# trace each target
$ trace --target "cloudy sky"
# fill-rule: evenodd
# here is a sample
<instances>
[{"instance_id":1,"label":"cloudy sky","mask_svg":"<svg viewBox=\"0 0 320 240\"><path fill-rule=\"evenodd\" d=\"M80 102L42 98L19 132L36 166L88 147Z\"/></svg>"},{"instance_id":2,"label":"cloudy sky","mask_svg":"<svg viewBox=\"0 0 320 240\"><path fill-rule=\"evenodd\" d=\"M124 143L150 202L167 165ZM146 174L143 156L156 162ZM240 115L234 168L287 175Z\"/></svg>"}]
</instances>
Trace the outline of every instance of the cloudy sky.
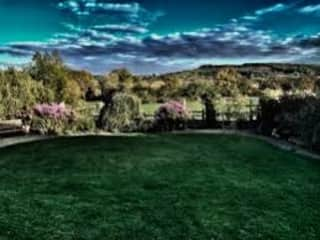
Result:
<instances>
[{"instance_id":1,"label":"cloudy sky","mask_svg":"<svg viewBox=\"0 0 320 240\"><path fill-rule=\"evenodd\" d=\"M320 63L320 0L314 0L203 0L187 0L183 1L163 0L49 0L0 0L0 65L4 66L25 64L29 61L34 51L47 51L58 50L68 65L77 68L83 68L96 73L104 73L112 69L125 67L136 73L159 73L191 68L204 64L239 64L247 62L285 62Z\"/></svg>"}]
</instances>

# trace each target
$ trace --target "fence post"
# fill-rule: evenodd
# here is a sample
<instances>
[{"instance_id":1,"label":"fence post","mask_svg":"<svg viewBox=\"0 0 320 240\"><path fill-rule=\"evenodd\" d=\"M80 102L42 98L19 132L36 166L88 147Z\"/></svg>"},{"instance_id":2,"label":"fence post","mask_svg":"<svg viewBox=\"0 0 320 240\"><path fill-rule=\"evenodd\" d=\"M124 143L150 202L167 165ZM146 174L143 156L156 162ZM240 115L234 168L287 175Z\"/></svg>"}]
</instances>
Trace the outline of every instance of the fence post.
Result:
<instances>
[{"instance_id":1,"label":"fence post","mask_svg":"<svg viewBox=\"0 0 320 240\"><path fill-rule=\"evenodd\" d=\"M208 128L215 128L216 126L216 112L214 104L211 98L205 94L206 95L202 96L202 100L205 106L205 118L206 124Z\"/></svg>"}]
</instances>

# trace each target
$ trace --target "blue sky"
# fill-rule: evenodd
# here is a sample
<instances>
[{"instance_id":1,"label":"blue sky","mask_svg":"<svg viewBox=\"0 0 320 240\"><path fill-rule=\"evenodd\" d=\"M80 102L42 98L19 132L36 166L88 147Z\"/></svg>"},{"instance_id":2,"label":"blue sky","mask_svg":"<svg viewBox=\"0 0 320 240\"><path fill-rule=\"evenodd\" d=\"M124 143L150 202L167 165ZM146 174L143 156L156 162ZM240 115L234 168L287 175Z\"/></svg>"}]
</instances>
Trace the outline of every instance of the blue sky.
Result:
<instances>
[{"instance_id":1,"label":"blue sky","mask_svg":"<svg viewBox=\"0 0 320 240\"><path fill-rule=\"evenodd\" d=\"M75 68L83 68L96 73L104 73L116 68L125 67L136 73L156 73L174 71L196 67L202 64L239 64L247 62L283 62L320 63L320 2L312 0L283 1L271 0L223 0L219 1L209 0L172 1L166 0L143 0L137 1L107 0L0 0L0 64L4 66L28 63L34 51L46 51L59 50L67 64Z\"/></svg>"}]
</instances>

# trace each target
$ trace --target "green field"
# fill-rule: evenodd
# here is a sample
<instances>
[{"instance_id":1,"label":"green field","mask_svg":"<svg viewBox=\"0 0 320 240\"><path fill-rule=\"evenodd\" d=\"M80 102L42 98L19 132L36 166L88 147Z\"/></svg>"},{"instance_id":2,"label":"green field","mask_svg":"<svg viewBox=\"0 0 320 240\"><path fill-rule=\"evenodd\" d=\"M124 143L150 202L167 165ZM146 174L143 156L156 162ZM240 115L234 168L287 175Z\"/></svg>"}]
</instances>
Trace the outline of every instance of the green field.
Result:
<instances>
[{"instance_id":1,"label":"green field","mask_svg":"<svg viewBox=\"0 0 320 240\"><path fill-rule=\"evenodd\" d=\"M143 240L148 239L205 239L249 239L316 240L320 239L320 162L279 150L265 143L245 137L201 135L151 135L132 137L97 137L67 138L15 146L0 150L0 239L20 240L25 239L106 239L110 240L117 239Z\"/></svg>"},{"instance_id":2,"label":"green field","mask_svg":"<svg viewBox=\"0 0 320 240\"><path fill-rule=\"evenodd\" d=\"M144 104L142 105L142 109L143 113L149 115L153 115L156 111L162 104L158 103L147 103L149 104ZM191 102L187 102L187 106L190 111L201 111L203 110L203 106L201 102L199 101L189 101Z\"/></svg>"},{"instance_id":3,"label":"green field","mask_svg":"<svg viewBox=\"0 0 320 240\"><path fill-rule=\"evenodd\" d=\"M162 104L160 103L149 103L145 104L142 104L142 113L148 115L154 115L154 114ZM88 109L92 111L95 115L99 114L100 108L103 107L98 105L100 104L94 103L83 103L83 106L79 109L83 110ZM203 110L203 106L201 102L199 101L189 101L191 102L187 102L187 106L190 111L201 111Z\"/></svg>"}]
</instances>

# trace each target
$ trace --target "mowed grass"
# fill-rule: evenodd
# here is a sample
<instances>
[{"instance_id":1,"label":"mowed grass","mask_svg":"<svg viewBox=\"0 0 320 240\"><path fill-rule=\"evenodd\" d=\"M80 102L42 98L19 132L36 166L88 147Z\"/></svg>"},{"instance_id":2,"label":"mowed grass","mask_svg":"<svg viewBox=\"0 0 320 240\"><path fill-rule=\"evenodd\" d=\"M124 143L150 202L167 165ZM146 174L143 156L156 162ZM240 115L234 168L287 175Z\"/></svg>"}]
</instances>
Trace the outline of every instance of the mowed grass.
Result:
<instances>
[{"instance_id":1,"label":"mowed grass","mask_svg":"<svg viewBox=\"0 0 320 240\"><path fill-rule=\"evenodd\" d=\"M320 239L320 162L279 150L263 142L243 137L200 135L151 135L132 137L98 137L66 138L11 147L0 150L0 239L109 239L135 239L139 240L150 239L224 239L303 240Z\"/></svg>"}]
</instances>

